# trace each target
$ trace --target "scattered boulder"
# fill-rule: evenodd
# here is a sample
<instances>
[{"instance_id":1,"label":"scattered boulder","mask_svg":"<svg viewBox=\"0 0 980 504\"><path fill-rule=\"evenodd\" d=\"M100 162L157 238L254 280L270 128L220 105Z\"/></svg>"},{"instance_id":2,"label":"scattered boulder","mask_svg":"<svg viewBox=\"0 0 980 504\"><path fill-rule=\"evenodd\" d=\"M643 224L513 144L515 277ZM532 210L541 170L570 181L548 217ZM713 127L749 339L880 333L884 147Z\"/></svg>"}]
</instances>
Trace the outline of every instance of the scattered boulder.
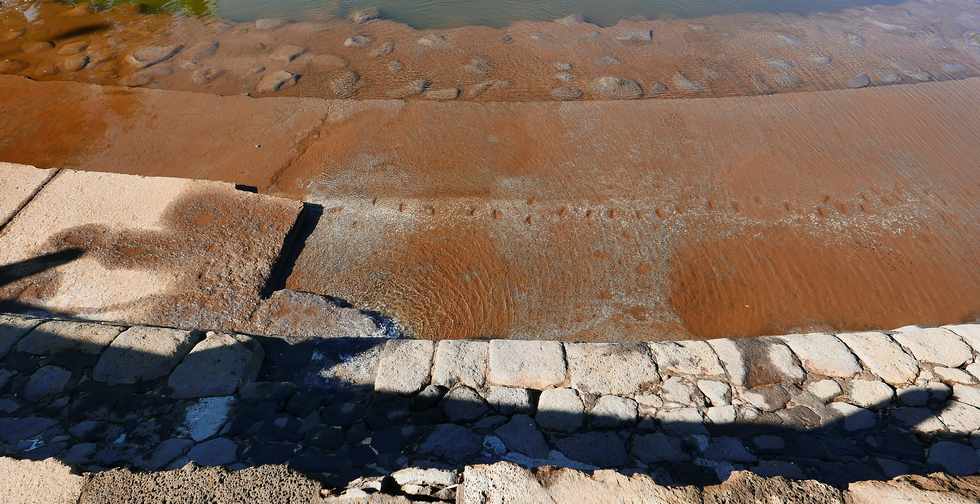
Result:
<instances>
[{"instance_id":1,"label":"scattered boulder","mask_svg":"<svg viewBox=\"0 0 980 504\"><path fill-rule=\"evenodd\" d=\"M284 70L281 70L264 75L255 88L258 93L267 93L279 91L293 85L298 79L297 75Z\"/></svg>"}]
</instances>

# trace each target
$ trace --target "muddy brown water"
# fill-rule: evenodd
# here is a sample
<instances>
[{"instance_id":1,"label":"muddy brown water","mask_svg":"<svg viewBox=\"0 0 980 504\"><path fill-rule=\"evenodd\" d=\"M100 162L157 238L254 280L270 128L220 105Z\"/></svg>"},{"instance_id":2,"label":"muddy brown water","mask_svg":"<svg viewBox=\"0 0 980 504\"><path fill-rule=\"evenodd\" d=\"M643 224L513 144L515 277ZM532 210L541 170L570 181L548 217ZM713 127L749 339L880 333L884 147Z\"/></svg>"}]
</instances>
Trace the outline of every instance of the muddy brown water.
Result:
<instances>
[{"instance_id":1,"label":"muddy brown water","mask_svg":"<svg viewBox=\"0 0 980 504\"><path fill-rule=\"evenodd\" d=\"M3 10L0 49L6 72L45 82L66 80L133 88L49 88L10 86L23 95L0 98L8 104L0 150L5 159L33 164L222 180L257 186L259 191L324 205L324 216L304 247L286 287L336 298L393 317L410 336L435 339L507 337L576 340L641 340L753 336L811 330L857 330L966 321L980 316L979 134L980 13L972 1L918 2L801 15L743 14L679 20L629 20L605 27L579 23L519 22L507 26L420 30L387 19L356 25L344 19L306 20L261 30L255 23L144 13L122 5L102 12L41 2L45 23L31 25ZM304 127L299 145L255 145L255 152L203 163L166 161L165 153L205 152L210 137L235 138L230 129L202 134L199 114L222 96L353 98L351 102L309 105L330 115L322 124ZM647 100L614 103L588 84L603 74L635 80ZM434 89L458 88L460 96L450 104L412 95L404 101L373 101L422 78ZM141 70L127 60L139 47L181 46L173 57ZM257 90L262 77L281 69L298 79L274 93ZM88 62L80 70L66 70L64 47L81 42ZM553 88L575 86L590 103L554 104ZM227 115L249 121L250 100L238 97L221 102ZM294 111L265 107L260 118L280 125ZM138 156L105 155L113 144L143 145ZM845 90L862 71L873 89ZM291 60L275 56L287 44L302 50ZM338 92L337 79L356 73L352 88ZM652 31L654 40L622 40L625 34ZM556 63L568 63L571 80L558 81ZM369 40L363 47L344 46L356 34ZM151 89L193 91L209 95L162 94ZM155 124L175 124L173 131L152 133ZM250 134L265 126L248 124Z\"/></svg>"}]
</instances>

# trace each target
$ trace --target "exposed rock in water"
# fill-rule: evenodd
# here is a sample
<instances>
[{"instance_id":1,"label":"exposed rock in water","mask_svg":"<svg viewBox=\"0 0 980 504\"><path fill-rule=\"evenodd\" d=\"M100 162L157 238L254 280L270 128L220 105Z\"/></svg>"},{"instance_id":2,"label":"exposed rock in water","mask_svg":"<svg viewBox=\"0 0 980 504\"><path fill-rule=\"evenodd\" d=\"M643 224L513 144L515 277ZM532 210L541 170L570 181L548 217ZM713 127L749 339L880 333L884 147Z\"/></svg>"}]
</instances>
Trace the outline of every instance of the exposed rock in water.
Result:
<instances>
[{"instance_id":1,"label":"exposed rock in water","mask_svg":"<svg viewBox=\"0 0 980 504\"><path fill-rule=\"evenodd\" d=\"M481 95L488 90L497 89L505 89L511 86L511 82L507 80L495 79L493 80L483 81L469 88L466 95L470 98L475 98Z\"/></svg>"},{"instance_id":2,"label":"exposed rock in water","mask_svg":"<svg viewBox=\"0 0 980 504\"><path fill-rule=\"evenodd\" d=\"M85 50L88 46L88 42L84 41L76 41L65 44L58 48L57 54L66 56L71 55L77 54Z\"/></svg>"},{"instance_id":3,"label":"exposed rock in water","mask_svg":"<svg viewBox=\"0 0 980 504\"><path fill-rule=\"evenodd\" d=\"M143 68L151 66L166 60L172 57L182 49L183 45L169 45L167 46L151 46L138 49L128 56L127 59L132 65L138 68Z\"/></svg>"},{"instance_id":4,"label":"exposed rock in water","mask_svg":"<svg viewBox=\"0 0 980 504\"><path fill-rule=\"evenodd\" d=\"M830 64L832 62L832 58L827 55L822 55L816 54L818 55L811 55L809 58L810 61L817 64L824 65Z\"/></svg>"},{"instance_id":5,"label":"exposed rock in water","mask_svg":"<svg viewBox=\"0 0 980 504\"><path fill-rule=\"evenodd\" d=\"M271 53L270 58L275 61L280 61L288 63L304 53L306 49L299 46L286 44L278 47Z\"/></svg>"},{"instance_id":6,"label":"exposed rock in water","mask_svg":"<svg viewBox=\"0 0 980 504\"><path fill-rule=\"evenodd\" d=\"M677 88L684 91L693 92L699 92L705 90L704 84L690 80L687 76L682 73L678 72L672 76L672 84Z\"/></svg>"},{"instance_id":7,"label":"exposed rock in water","mask_svg":"<svg viewBox=\"0 0 980 504\"><path fill-rule=\"evenodd\" d=\"M362 24L380 17L380 10L376 7L368 7L351 11L348 17L351 21L358 24Z\"/></svg>"},{"instance_id":8,"label":"exposed rock in water","mask_svg":"<svg viewBox=\"0 0 980 504\"><path fill-rule=\"evenodd\" d=\"M860 73L852 78L847 82L847 86L853 89L866 87L870 85L871 81L868 75L864 73Z\"/></svg>"},{"instance_id":9,"label":"exposed rock in water","mask_svg":"<svg viewBox=\"0 0 980 504\"><path fill-rule=\"evenodd\" d=\"M393 73L397 73L401 71L403 67L402 63L400 61L394 60L390 61L387 65L388 70Z\"/></svg>"},{"instance_id":10,"label":"exposed rock in water","mask_svg":"<svg viewBox=\"0 0 980 504\"><path fill-rule=\"evenodd\" d=\"M224 72L221 69L212 67L206 67L195 70L192 74L192 81L196 84L202 85L211 81L220 76Z\"/></svg>"},{"instance_id":11,"label":"exposed rock in water","mask_svg":"<svg viewBox=\"0 0 980 504\"><path fill-rule=\"evenodd\" d=\"M400 99L421 94L423 93L430 83L426 80L415 80L402 87L390 90L385 95L391 98Z\"/></svg>"},{"instance_id":12,"label":"exposed rock in water","mask_svg":"<svg viewBox=\"0 0 980 504\"><path fill-rule=\"evenodd\" d=\"M350 47L361 48L367 46L372 40L367 36L358 34L347 38L343 44L346 47Z\"/></svg>"},{"instance_id":13,"label":"exposed rock in water","mask_svg":"<svg viewBox=\"0 0 980 504\"><path fill-rule=\"evenodd\" d=\"M431 90L426 92L424 96L429 99L436 100L454 100L459 96L460 92L458 88L444 88L446 89Z\"/></svg>"},{"instance_id":14,"label":"exposed rock in water","mask_svg":"<svg viewBox=\"0 0 980 504\"><path fill-rule=\"evenodd\" d=\"M634 81L620 77L608 76L603 76L592 81L590 85L590 90L601 97L607 99L635 99L640 97L644 94L639 84Z\"/></svg>"},{"instance_id":15,"label":"exposed rock in water","mask_svg":"<svg viewBox=\"0 0 980 504\"><path fill-rule=\"evenodd\" d=\"M576 24L584 23L586 18L581 14L578 13L574 14L570 14L561 18L555 20L556 23L561 24L566 26L570 26Z\"/></svg>"},{"instance_id":16,"label":"exposed rock in water","mask_svg":"<svg viewBox=\"0 0 980 504\"><path fill-rule=\"evenodd\" d=\"M581 98L583 94L581 90L575 87L563 86L551 90L551 96L556 99L564 101L575 100Z\"/></svg>"},{"instance_id":17,"label":"exposed rock in water","mask_svg":"<svg viewBox=\"0 0 980 504\"><path fill-rule=\"evenodd\" d=\"M372 50L370 54L373 57L380 57L385 56L393 52L395 45L393 41L387 40L378 47Z\"/></svg>"},{"instance_id":18,"label":"exposed rock in water","mask_svg":"<svg viewBox=\"0 0 980 504\"><path fill-rule=\"evenodd\" d=\"M256 88L256 92L265 93L278 91L293 85L296 81L298 76L287 71L281 70L266 75L260 80Z\"/></svg>"},{"instance_id":19,"label":"exposed rock in water","mask_svg":"<svg viewBox=\"0 0 980 504\"><path fill-rule=\"evenodd\" d=\"M89 57L84 54L76 54L64 58L60 63L61 69L67 72L74 72L83 69L89 62Z\"/></svg>"},{"instance_id":20,"label":"exposed rock in water","mask_svg":"<svg viewBox=\"0 0 980 504\"><path fill-rule=\"evenodd\" d=\"M647 92L647 96L651 97L655 97L660 95L664 93L668 90L666 85L658 81L654 81L649 87Z\"/></svg>"}]
</instances>

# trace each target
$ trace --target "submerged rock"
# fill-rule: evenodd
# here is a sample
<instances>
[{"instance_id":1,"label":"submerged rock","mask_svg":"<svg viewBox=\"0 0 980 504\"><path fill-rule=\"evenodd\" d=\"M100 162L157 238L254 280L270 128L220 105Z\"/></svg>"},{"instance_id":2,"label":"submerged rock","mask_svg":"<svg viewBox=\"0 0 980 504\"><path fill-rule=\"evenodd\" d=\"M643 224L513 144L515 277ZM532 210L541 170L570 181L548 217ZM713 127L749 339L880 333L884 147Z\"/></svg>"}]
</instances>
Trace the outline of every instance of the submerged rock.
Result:
<instances>
[{"instance_id":1,"label":"submerged rock","mask_svg":"<svg viewBox=\"0 0 980 504\"><path fill-rule=\"evenodd\" d=\"M704 84L690 80L687 76L682 73L678 72L672 76L672 84L677 88L684 91L693 92L699 92L705 90Z\"/></svg>"},{"instance_id":2,"label":"submerged rock","mask_svg":"<svg viewBox=\"0 0 980 504\"><path fill-rule=\"evenodd\" d=\"M583 93L579 88L568 86L563 86L551 90L550 94L553 98L564 101L575 100L582 97Z\"/></svg>"},{"instance_id":3,"label":"submerged rock","mask_svg":"<svg viewBox=\"0 0 980 504\"><path fill-rule=\"evenodd\" d=\"M594 79L590 85L590 90L594 93L605 99L635 99L641 97L643 93L642 89L639 84L632 80L611 76L606 76Z\"/></svg>"},{"instance_id":4,"label":"submerged rock","mask_svg":"<svg viewBox=\"0 0 980 504\"><path fill-rule=\"evenodd\" d=\"M431 90L426 92L425 95L426 98L436 100L454 100L459 96L460 92L458 88L443 88L445 89Z\"/></svg>"},{"instance_id":5,"label":"submerged rock","mask_svg":"<svg viewBox=\"0 0 980 504\"><path fill-rule=\"evenodd\" d=\"M297 75L291 73L283 70L281 70L266 75L260 80L256 88L256 91L263 93L273 92L281 90L294 84L297 79Z\"/></svg>"},{"instance_id":6,"label":"submerged rock","mask_svg":"<svg viewBox=\"0 0 980 504\"><path fill-rule=\"evenodd\" d=\"M871 83L870 77L864 73L860 73L852 78L847 82L847 86L853 89L866 87L870 85Z\"/></svg>"},{"instance_id":7,"label":"submerged rock","mask_svg":"<svg viewBox=\"0 0 980 504\"><path fill-rule=\"evenodd\" d=\"M353 23L361 24L380 17L380 10L376 7L368 7L351 11L348 17Z\"/></svg>"},{"instance_id":8,"label":"submerged rock","mask_svg":"<svg viewBox=\"0 0 980 504\"><path fill-rule=\"evenodd\" d=\"M428 80L420 79L411 82L401 87L386 92L386 96L392 98L401 99L421 94L427 89L430 84Z\"/></svg>"},{"instance_id":9,"label":"submerged rock","mask_svg":"<svg viewBox=\"0 0 980 504\"><path fill-rule=\"evenodd\" d=\"M138 68L145 68L156 64L166 60L172 57L182 49L183 45L168 45L166 46L151 46L138 49L128 56L127 59L132 65Z\"/></svg>"}]
</instances>

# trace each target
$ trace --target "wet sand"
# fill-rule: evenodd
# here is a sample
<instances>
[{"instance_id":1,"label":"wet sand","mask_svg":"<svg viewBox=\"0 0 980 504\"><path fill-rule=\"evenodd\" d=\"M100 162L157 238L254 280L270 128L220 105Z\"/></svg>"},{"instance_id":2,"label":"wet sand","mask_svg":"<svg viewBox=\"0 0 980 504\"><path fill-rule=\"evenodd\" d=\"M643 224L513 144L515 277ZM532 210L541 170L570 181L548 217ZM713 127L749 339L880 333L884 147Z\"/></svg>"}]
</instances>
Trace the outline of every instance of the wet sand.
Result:
<instances>
[{"instance_id":1,"label":"wet sand","mask_svg":"<svg viewBox=\"0 0 980 504\"><path fill-rule=\"evenodd\" d=\"M499 101L740 96L951 79L980 75L980 15L973 1L913 2L806 15L754 13L679 20L626 20L605 28L582 22L519 22L502 29L472 26L443 30L418 30L383 18L358 25L345 19L242 23L160 14L144 16L125 4L99 13L53 2L40 3L40 22L29 23L14 7L0 10L0 73L23 75L38 80L67 80L215 93L343 98L415 98ZM625 79L603 87L596 80L604 76Z\"/></svg>"}]
</instances>

